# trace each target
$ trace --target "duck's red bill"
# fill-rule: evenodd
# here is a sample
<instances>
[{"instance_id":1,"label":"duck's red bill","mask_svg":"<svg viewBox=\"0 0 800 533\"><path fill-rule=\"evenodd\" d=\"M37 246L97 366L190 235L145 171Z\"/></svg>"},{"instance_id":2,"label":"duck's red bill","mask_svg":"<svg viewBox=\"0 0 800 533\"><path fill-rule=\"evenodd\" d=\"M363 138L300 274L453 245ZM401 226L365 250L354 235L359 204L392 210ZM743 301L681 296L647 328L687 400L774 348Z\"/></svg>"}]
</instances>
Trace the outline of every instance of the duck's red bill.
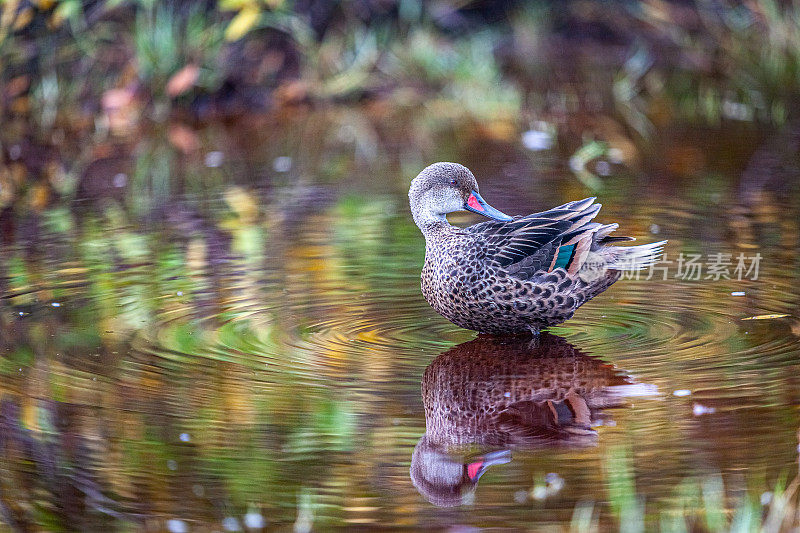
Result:
<instances>
[{"instance_id":1,"label":"duck's red bill","mask_svg":"<svg viewBox=\"0 0 800 533\"><path fill-rule=\"evenodd\" d=\"M467 465L467 470L468 476L471 480L475 480L481 472L481 468L485 462L481 460L481 461L474 462Z\"/></svg>"},{"instance_id":2,"label":"duck's red bill","mask_svg":"<svg viewBox=\"0 0 800 533\"><path fill-rule=\"evenodd\" d=\"M467 204L472 208L477 211L482 212L486 210L481 205L477 199L474 194L470 194Z\"/></svg>"},{"instance_id":3,"label":"duck's red bill","mask_svg":"<svg viewBox=\"0 0 800 533\"><path fill-rule=\"evenodd\" d=\"M494 208L485 202L478 192L473 190L469 196L463 207L466 210L471 211L496 220L507 222L514 219Z\"/></svg>"},{"instance_id":4,"label":"duck's red bill","mask_svg":"<svg viewBox=\"0 0 800 533\"><path fill-rule=\"evenodd\" d=\"M467 474L470 480L477 481L490 466L500 464L508 463L511 459L511 454L509 450L498 450L487 453L470 463L466 464Z\"/></svg>"}]
</instances>

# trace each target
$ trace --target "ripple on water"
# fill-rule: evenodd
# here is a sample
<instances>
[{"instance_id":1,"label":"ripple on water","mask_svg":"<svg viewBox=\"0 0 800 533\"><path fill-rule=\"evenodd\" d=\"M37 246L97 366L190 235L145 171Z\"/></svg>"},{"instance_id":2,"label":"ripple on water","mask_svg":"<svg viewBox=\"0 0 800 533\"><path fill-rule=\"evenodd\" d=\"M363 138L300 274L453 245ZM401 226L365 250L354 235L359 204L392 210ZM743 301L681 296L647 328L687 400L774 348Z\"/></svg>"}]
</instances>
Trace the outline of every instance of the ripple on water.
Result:
<instances>
[{"instance_id":1,"label":"ripple on water","mask_svg":"<svg viewBox=\"0 0 800 533\"><path fill-rule=\"evenodd\" d=\"M132 470L132 485L162 485L186 475L210 493L219 479L230 483L255 501L276 501L282 522L294 520L298 498L307 498L318 519L365 526L386 519L403 521L406 509L420 509L420 500L407 478L411 453L425 428L419 378L439 354L474 337L437 316L421 298L418 281L422 241L413 227L392 242L383 221L354 228L327 214L308 226L298 225L291 237L263 230L268 243L251 254L219 248L227 240L194 233L181 239L153 234L138 240L139 251L122 260L104 252L114 244L95 235L92 242L70 242L75 236L61 236L57 250L74 250L63 257L51 255L39 265L37 274L23 280L18 263L3 280L12 289L0 297L4 319L21 310L0 346L36 339L40 329L62 342L88 330L99 331L90 352L70 348L70 360L43 350L53 365L21 363L25 374L9 379L5 389L47 395L40 383L52 378L76 411L86 408L118 442L158 457L158 471ZM637 469L657 479L651 484L668 490L697 469L694 453L702 450L705 465L762 468L785 464L787 443L794 447L794 378L799 350L796 281L780 263L764 270L758 283L623 280L578 311L574 319L554 330L590 357L613 364L640 383L657 386L659 399L631 398L632 407L613 414L618 426L596 427L600 444L636 447ZM595 450L521 452L510 465L498 466L484 481L475 510L504 515L515 512L514 492L530 493L532 480L543 471L559 472L572 496L604 498L601 452ZM682 224L658 223L672 243L687 242L701 212L684 214ZM770 313L787 317L746 321L741 319ZM715 410L695 416L696 403ZM684 398L671 395L680 388L692 392ZM131 433L113 433L132 424ZM649 228L651 215L638 222ZM405 229L411 222L391 222Z\"/></svg>"}]
</instances>

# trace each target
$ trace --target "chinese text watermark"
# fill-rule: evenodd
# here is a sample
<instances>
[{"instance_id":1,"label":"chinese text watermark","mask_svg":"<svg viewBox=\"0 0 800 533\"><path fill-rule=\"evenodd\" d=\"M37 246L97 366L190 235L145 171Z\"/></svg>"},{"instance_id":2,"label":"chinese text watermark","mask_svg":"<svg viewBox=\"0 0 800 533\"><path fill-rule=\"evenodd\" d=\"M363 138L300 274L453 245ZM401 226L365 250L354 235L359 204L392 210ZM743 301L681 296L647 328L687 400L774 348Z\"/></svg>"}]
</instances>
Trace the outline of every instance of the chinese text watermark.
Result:
<instances>
[{"instance_id":1,"label":"chinese text watermark","mask_svg":"<svg viewBox=\"0 0 800 533\"><path fill-rule=\"evenodd\" d=\"M713 281L726 280L758 280L760 263L762 258L761 254L748 255L742 252L735 255L730 253L714 253L703 256L702 254L680 253L676 259L672 260L668 258L668 254L664 253L659 259L648 264L637 264L633 261L625 267L622 275L623 279L661 280L674 279L689 281L709 280Z\"/></svg>"}]
</instances>

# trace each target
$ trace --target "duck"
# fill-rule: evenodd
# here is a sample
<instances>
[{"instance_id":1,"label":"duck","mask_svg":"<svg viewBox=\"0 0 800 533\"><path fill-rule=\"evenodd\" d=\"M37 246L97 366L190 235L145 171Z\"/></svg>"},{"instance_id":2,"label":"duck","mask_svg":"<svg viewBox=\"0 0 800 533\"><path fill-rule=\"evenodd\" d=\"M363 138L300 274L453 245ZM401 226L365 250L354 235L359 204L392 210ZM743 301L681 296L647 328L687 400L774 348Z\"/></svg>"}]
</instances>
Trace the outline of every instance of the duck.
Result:
<instances>
[{"instance_id":1,"label":"duck","mask_svg":"<svg viewBox=\"0 0 800 533\"><path fill-rule=\"evenodd\" d=\"M562 337L543 331L539 336L480 336L455 346L436 357L423 373L421 388L425 417L425 431L412 452L410 477L417 490L434 505L445 507L461 505L470 500L482 475L491 467L509 462L515 450L531 450L547 448L589 448L599 443L596 426L610 424L613 418L603 410L625 406L631 397L652 396L658 394L655 386L637 382L623 371L578 349ZM476 446L479 451L470 453Z\"/></svg>"},{"instance_id":2,"label":"duck","mask_svg":"<svg viewBox=\"0 0 800 533\"><path fill-rule=\"evenodd\" d=\"M559 324L571 318L579 307L607 289L627 270L640 270L654 264L661 256L665 241L635 246L611 246L615 242L632 241L633 237L611 236L620 225L593 222L601 207L594 197L569 202L546 211L522 216L510 216L489 205L481 196L476 178L468 168L457 163L437 162L423 169L410 183L409 202L413 219L425 238L425 259L421 274L421 289L424 297L434 310L459 327L486 334L538 335L541 329ZM492 220L464 228L453 226L447 220L446 215L458 211L471 211Z\"/></svg>"}]
</instances>

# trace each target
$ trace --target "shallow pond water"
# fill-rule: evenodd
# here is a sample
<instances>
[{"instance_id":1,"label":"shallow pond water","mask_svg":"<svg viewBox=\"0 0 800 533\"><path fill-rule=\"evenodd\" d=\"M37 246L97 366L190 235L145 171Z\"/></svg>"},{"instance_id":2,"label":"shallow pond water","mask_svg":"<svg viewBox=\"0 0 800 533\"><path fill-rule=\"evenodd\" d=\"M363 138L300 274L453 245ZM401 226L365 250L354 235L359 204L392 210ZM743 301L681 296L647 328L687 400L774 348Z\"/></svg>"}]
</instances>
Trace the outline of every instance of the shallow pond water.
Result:
<instances>
[{"instance_id":1,"label":"shallow pond water","mask_svg":"<svg viewBox=\"0 0 800 533\"><path fill-rule=\"evenodd\" d=\"M577 511L592 509L601 524L612 524L631 485L653 521L695 481L706 488L722 481L730 509L741 494L763 492L796 473L800 390L799 233L797 205L765 192L743 199L742 187L712 174L686 182L644 181L612 173L598 194L604 207L597 220L620 223L620 232L645 241L669 239L661 269L622 281L578 311L572 320L534 341L485 339L453 326L430 309L418 290L425 243L409 216L405 194L410 175L391 170L371 180L339 180L307 173L300 184L212 184L207 190L177 194L145 216L92 198L16 219L16 232L0 251L0 414L3 476L0 515L9 527L24 530L34 523L45 529L270 530L491 528L537 530L568 528ZM535 176L506 163L471 155L484 198L503 211L520 214L590 195L563 166ZM699 253L700 280L683 261ZM456 214L451 220L463 225L476 219ZM456 158L460 154L443 151L436 159ZM746 270L737 270L740 253Z\"/></svg>"}]
</instances>

